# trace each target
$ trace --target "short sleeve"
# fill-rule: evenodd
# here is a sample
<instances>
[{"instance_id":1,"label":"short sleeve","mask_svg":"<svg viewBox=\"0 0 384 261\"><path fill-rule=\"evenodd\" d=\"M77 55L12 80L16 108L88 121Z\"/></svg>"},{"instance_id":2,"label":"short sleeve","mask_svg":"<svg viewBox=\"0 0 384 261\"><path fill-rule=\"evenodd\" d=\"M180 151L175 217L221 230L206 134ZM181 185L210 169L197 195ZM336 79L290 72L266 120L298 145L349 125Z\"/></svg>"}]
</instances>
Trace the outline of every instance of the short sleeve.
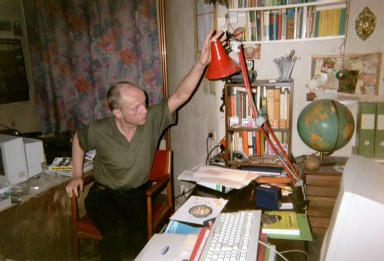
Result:
<instances>
[{"instance_id":1,"label":"short sleeve","mask_svg":"<svg viewBox=\"0 0 384 261\"><path fill-rule=\"evenodd\" d=\"M77 136L79 141L80 147L84 150L82 151L87 151L91 150L95 148L95 128L93 128L92 124L78 130L77 132Z\"/></svg>"}]
</instances>

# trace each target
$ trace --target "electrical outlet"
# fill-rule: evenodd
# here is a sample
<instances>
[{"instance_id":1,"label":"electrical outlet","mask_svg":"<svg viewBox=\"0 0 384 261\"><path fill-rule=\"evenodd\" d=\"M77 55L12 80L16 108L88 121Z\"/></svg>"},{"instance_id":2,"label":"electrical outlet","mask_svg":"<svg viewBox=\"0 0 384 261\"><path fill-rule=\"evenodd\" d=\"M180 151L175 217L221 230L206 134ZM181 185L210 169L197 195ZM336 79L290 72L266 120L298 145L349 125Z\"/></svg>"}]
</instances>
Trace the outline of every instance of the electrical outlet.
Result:
<instances>
[{"instance_id":1,"label":"electrical outlet","mask_svg":"<svg viewBox=\"0 0 384 261\"><path fill-rule=\"evenodd\" d=\"M180 190L181 194L185 194L183 193L186 192L185 186L184 185L180 185Z\"/></svg>"}]
</instances>

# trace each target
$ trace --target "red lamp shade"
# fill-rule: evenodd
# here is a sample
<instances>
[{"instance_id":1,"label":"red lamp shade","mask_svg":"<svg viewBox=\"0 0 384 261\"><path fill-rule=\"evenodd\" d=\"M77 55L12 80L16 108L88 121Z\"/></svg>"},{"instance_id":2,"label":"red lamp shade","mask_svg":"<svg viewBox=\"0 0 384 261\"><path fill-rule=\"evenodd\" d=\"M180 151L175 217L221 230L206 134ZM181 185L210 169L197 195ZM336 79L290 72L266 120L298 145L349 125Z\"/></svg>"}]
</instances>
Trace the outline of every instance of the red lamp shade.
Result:
<instances>
[{"instance_id":1,"label":"red lamp shade","mask_svg":"<svg viewBox=\"0 0 384 261\"><path fill-rule=\"evenodd\" d=\"M240 71L241 69L227 54L222 45L221 41L211 41L211 62L208 67L207 72L205 76L208 80L218 80L227 77Z\"/></svg>"}]
</instances>

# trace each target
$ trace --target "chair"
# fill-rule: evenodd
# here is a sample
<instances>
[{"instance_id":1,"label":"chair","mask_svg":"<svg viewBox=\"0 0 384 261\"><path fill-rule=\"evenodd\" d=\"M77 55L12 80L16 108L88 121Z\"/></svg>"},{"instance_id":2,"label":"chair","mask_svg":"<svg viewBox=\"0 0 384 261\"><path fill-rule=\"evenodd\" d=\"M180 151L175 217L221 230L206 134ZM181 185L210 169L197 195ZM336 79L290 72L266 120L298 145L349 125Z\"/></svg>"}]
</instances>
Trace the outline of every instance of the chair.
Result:
<instances>
[{"instance_id":1,"label":"chair","mask_svg":"<svg viewBox=\"0 0 384 261\"><path fill-rule=\"evenodd\" d=\"M154 233L158 232L174 211L172 172L172 151L168 150L158 150L155 156L149 180L150 182L146 189L147 209L148 240L150 239ZM78 201L77 197L73 196L71 200L71 206L72 214L71 218L72 226L72 242L73 260L79 260L79 239L81 238L85 239L102 240L102 235L94 225L89 216L85 215L81 217L79 216ZM84 178L84 188L89 185L95 180L92 174ZM166 188L167 192L166 199L164 202L161 192Z\"/></svg>"},{"instance_id":2,"label":"chair","mask_svg":"<svg viewBox=\"0 0 384 261\"><path fill-rule=\"evenodd\" d=\"M172 172L172 151L168 150L158 150L156 154L155 159L152 166L152 170L149 178L150 184L146 189L147 207L147 217L148 239L150 239L154 233L158 232L167 221L174 211L173 191ZM167 193L166 194L166 200L161 200L165 197L160 193L166 188Z\"/></svg>"}]
</instances>

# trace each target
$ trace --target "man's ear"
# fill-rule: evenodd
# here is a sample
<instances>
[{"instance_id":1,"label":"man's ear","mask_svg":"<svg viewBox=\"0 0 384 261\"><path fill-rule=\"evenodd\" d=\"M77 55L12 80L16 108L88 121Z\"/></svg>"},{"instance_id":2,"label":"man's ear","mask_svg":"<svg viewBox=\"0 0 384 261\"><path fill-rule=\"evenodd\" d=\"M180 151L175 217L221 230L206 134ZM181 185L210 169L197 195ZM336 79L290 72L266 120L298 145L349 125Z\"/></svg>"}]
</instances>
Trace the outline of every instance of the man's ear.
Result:
<instances>
[{"instance_id":1,"label":"man's ear","mask_svg":"<svg viewBox=\"0 0 384 261\"><path fill-rule=\"evenodd\" d=\"M120 109L115 109L112 111L114 116L116 117L114 118L121 119L122 115L122 113Z\"/></svg>"}]
</instances>

